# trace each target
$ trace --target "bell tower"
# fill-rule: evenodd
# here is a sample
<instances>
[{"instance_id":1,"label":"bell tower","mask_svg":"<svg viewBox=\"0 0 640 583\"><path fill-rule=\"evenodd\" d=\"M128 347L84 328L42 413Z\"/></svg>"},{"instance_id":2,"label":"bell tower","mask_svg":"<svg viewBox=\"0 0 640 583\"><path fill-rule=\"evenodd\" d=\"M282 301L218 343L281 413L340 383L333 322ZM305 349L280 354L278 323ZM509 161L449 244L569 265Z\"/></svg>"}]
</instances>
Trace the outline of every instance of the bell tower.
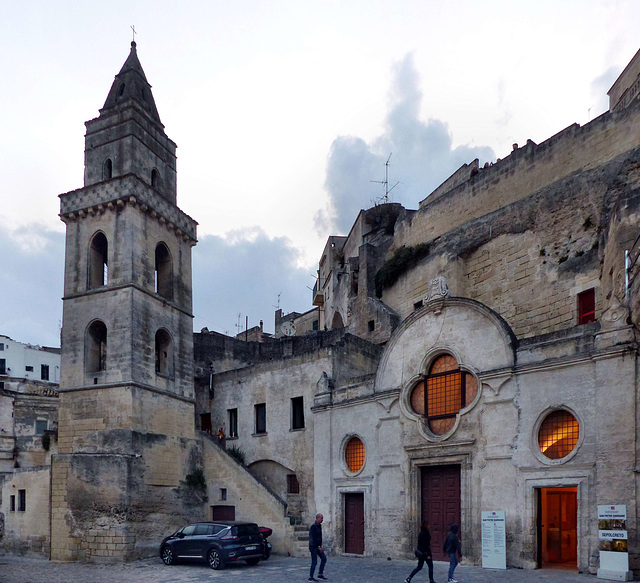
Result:
<instances>
[{"instance_id":1,"label":"bell tower","mask_svg":"<svg viewBox=\"0 0 640 583\"><path fill-rule=\"evenodd\" d=\"M156 552L158 532L173 528L178 514L189 520L193 509L187 495L181 489L183 477L200 464L200 450L194 435L194 414L191 249L196 243L196 222L176 206L176 145L166 135L133 41L129 55L114 81L98 117L86 122L84 187L61 195L60 217L66 226L66 236L58 453L52 464L52 558L61 560L130 559Z\"/></svg>"}]
</instances>

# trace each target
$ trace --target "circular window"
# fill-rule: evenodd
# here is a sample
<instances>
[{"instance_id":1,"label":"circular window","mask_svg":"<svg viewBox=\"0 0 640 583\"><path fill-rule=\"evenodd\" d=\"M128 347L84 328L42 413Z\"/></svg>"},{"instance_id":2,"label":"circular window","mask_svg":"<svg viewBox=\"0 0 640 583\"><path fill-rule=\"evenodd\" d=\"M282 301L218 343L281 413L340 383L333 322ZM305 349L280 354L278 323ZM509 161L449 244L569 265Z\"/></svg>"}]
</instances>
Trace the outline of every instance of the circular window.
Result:
<instances>
[{"instance_id":1,"label":"circular window","mask_svg":"<svg viewBox=\"0 0 640 583\"><path fill-rule=\"evenodd\" d=\"M357 437L352 437L347 443L345 450L345 461L348 469L354 473L359 472L363 467L365 459L365 448L363 442Z\"/></svg>"},{"instance_id":2,"label":"circular window","mask_svg":"<svg viewBox=\"0 0 640 583\"><path fill-rule=\"evenodd\" d=\"M544 420L540 426L538 434L538 443L541 451L547 458L557 460L565 457L571 453L575 448L579 439L579 424L577 420L569 411L563 410L557 410L550 413Z\"/></svg>"},{"instance_id":3,"label":"circular window","mask_svg":"<svg viewBox=\"0 0 640 583\"><path fill-rule=\"evenodd\" d=\"M474 375L461 369L453 356L446 354L438 357L432 364L426 376L412 388L410 395L410 406L415 413L426 418L426 424L434 435L444 435L454 427L459 411L474 401L478 392L478 383Z\"/></svg>"}]
</instances>

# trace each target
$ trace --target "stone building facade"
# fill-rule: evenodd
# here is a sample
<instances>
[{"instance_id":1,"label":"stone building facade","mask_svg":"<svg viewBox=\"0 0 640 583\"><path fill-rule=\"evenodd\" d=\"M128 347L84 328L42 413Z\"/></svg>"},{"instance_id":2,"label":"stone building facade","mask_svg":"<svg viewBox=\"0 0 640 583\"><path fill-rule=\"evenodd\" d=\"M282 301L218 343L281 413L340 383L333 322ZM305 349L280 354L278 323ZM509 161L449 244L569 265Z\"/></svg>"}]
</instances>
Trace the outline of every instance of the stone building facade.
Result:
<instances>
[{"instance_id":1,"label":"stone building facade","mask_svg":"<svg viewBox=\"0 0 640 583\"><path fill-rule=\"evenodd\" d=\"M424 200L416 211L388 203L361 212L347 237L330 237L321 257L313 299L321 329L256 348L212 347L210 334L195 334L196 367L211 362L225 363L214 376L215 397L204 405L218 424L233 418L233 442L244 451L248 465L283 496L301 495L295 510L302 523L309 523L316 511L324 512L326 536L333 552L391 556L411 556L420 521L428 518L437 550L450 523L458 521L467 558L478 564L482 559L481 512L503 510L506 516L507 565L526 568L564 563L595 573L599 568L598 505L626 504L630 570L638 570L637 510L638 400L637 352L640 191L640 105L631 95L637 86L638 54L614 86L611 110L584 126L572 125L539 145L529 141L495 164L467 163ZM292 424L300 401L304 410L304 438Z\"/></svg>"},{"instance_id":2,"label":"stone building facade","mask_svg":"<svg viewBox=\"0 0 640 583\"><path fill-rule=\"evenodd\" d=\"M276 552L305 553L303 536L316 511L324 512L326 545L332 552L373 556L413 556L420 520L429 519L436 554L449 523L458 522L466 557L475 563L482 562L482 511L506 512L506 564L523 568L562 564L593 572L599 568L598 505L626 505L630 570L640 571L638 539L638 375L640 164L639 54L611 89L611 110L582 127L574 124L539 145L529 141L495 164L466 163L413 210L391 203L361 211L348 235L330 237L320 259L311 311L275 316L281 327L271 338L255 330L256 341L191 330L191 248L196 242L196 223L176 206L175 146L165 133L133 45L97 119L87 122L84 188L61 195L61 217L67 227L64 308L57 450L51 457L51 556L57 559L124 560L157 552L158 536L190 520L219 517L255 520L273 526Z\"/></svg>"}]
</instances>

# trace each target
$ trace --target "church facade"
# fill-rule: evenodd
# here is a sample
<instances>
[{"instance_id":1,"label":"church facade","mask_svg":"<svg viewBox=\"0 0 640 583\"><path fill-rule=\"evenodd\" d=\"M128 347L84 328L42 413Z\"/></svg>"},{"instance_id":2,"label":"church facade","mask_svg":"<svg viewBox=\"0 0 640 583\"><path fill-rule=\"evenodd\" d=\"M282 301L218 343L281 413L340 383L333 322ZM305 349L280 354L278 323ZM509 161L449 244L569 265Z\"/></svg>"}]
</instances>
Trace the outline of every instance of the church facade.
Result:
<instances>
[{"instance_id":1,"label":"church facade","mask_svg":"<svg viewBox=\"0 0 640 583\"><path fill-rule=\"evenodd\" d=\"M84 187L61 195L61 217L67 228L64 301L57 439L39 476L50 481L50 527L37 542L58 560L125 560L156 554L160 538L188 521L231 517L271 526L275 552L306 553L305 533L316 512L324 513L326 546L331 552L357 555L412 557L421 520L429 521L436 553L450 523L458 523L467 561L482 564L482 512L505 512L506 565L524 568L566 565L595 573L601 551L624 550L599 541L598 506L625 506L629 571L638 569L638 376L640 165L639 52L610 90L611 110L583 126L573 125L540 144L529 141L495 164L467 163L412 210L390 202L360 212L348 236L331 236L320 258L312 311L277 318L281 329L254 342L205 331L192 334L191 249L196 243L196 223L177 207L175 145L166 135L133 42L130 55L115 79L99 117L86 123ZM10 513L3 495L2 513Z\"/></svg>"},{"instance_id":2,"label":"church facade","mask_svg":"<svg viewBox=\"0 0 640 583\"><path fill-rule=\"evenodd\" d=\"M224 427L227 444L243 450L249 467L289 502L289 513L308 525L316 511L324 513L326 534L335 553L411 557L421 520L429 520L437 558L449 524L458 522L467 560L482 563L482 512L505 512L507 565L526 569L563 564L596 573L601 550L622 549L599 541L598 506L626 505L630 569L637 569L638 391L637 361L639 217L640 206L640 106L638 99L638 54L611 89L611 110L582 127L575 124L540 144L529 141L495 164L467 163L424 200L416 211L387 203L361 212L348 235L330 237L321 257L313 300L320 331L295 336L295 314L276 344L267 342L242 349L206 331L195 335L196 371L214 367L215 396L198 402L198 411L212 417L212 427Z\"/></svg>"}]
</instances>

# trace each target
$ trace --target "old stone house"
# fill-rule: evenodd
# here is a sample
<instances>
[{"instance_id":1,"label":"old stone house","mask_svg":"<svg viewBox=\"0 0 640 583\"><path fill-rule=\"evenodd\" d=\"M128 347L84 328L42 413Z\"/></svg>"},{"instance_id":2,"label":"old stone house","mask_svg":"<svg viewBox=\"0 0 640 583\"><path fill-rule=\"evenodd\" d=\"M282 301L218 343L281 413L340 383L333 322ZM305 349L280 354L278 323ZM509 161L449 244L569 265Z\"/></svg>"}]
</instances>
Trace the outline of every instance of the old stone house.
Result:
<instances>
[{"instance_id":1,"label":"old stone house","mask_svg":"<svg viewBox=\"0 0 640 583\"><path fill-rule=\"evenodd\" d=\"M127 559L156 553L159 531L168 532L188 520L229 516L270 524L277 552L303 552L305 543L296 541L296 525L307 525L316 511L324 512L327 546L336 553L411 557L421 519L429 519L436 550L449 523L459 522L468 561L482 562L481 512L505 511L507 565L526 568L561 563L596 572L599 556L597 506L626 504L630 569L638 569L637 515L638 393L637 360L640 149L639 53L610 90L611 110L582 127L574 124L539 145L529 141L495 164L467 163L420 203L417 211L388 203L361 212L348 235L330 237L320 259L312 311L291 315L275 314L279 324L273 339L256 332L256 342L191 329L191 248L196 242L196 223L177 207L175 144L166 136L133 42L130 56L117 76L98 118L87 122L84 187L61 195L61 217L67 227L63 329L57 452L51 456L51 525L46 541L55 559ZM224 444L214 436L223 427ZM229 453L245 456L241 465Z\"/></svg>"}]
</instances>

